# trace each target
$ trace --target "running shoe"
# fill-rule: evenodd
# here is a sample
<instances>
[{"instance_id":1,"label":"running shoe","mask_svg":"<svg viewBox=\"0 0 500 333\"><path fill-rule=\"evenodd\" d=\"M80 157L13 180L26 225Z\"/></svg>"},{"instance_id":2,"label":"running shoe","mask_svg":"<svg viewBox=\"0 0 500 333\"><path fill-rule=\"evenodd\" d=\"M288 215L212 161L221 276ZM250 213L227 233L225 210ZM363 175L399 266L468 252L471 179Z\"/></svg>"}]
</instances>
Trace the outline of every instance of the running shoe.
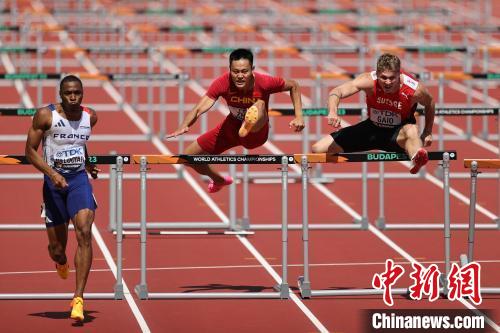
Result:
<instances>
[{"instance_id":1,"label":"running shoe","mask_svg":"<svg viewBox=\"0 0 500 333\"><path fill-rule=\"evenodd\" d=\"M254 125L256 124L258 116L258 110L256 106L252 106L246 110L245 118L239 130L239 136L242 137L246 137L250 132Z\"/></svg>"},{"instance_id":2,"label":"running shoe","mask_svg":"<svg viewBox=\"0 0 500 333\"><path fill-rule=\"evenodd\" d=\"M55 266L58 274L61 279L66 279L68 278L69 270L69 265L68 263L61 265L57 263L56 262Z\"/></svg>"},{"instance_id":3,"label":"running shoe","mask_svg":"<svg viewBox=\"0 0 500 333\"><path fill-rule=\"evenodd\" d=\"M417 174L420 169L423 166L428 162L428 155L427 151L423 148L419 148L417 152L415 154L411 159L411 163L410 172L412 174Z\"/></svg>"},{"instance_id":4,"label":"running shoe","mask_svg":"<svg viewBox=\"0 0 500 333\"><path fill-rule=\"evenodd\" d=\"M75 297L70 304L72 308L71 313L71 318L79 321L83 321L84 317L83 303L83 299L80 297Z\"/></svg>"},{"instance_id":5,"label":"running shoe","mask_svg":"<svg viewBox=\"0 0 500 333\"><path fill-rule=\"evenodd\" d=\"M225 176L224 178L224 182L219 184L212 181L208 184L208 192L211 193L215 193L221 190L224 186L231 185L233 182L233 178L229 176Z\"/></svg>"}]
</instances>

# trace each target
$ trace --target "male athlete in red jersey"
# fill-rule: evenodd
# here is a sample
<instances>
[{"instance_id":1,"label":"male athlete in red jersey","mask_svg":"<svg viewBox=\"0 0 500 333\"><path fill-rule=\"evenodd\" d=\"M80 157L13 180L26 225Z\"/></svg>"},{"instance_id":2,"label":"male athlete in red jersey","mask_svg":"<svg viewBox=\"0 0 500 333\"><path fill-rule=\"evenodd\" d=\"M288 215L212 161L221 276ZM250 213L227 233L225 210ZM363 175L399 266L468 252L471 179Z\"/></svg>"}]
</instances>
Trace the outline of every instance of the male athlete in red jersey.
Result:
<instances>
[{"instance_id":1,"label":"male athlete in red jersey","mask_svg":"<svg viewBox=\"0 0 500 333\"><path fill-rule=\"evenodd\" d=\"M236 49L229 55L229 73L224 74L213 81L207 92L193 109L186 117L180 127L174 132L166 136L166 138L174 137L188 132L190 126L194 124L200 115L208 111L219 97L223 97L227 103L230 113L218 126L204 134L186 148L185 154L193 155L206 154L219 154L233 147L241 145L249 150L263 145L267 140L269 128L268 109L269 95L284 91L289 91L296 117L289 123L290 128L294 128L295 132L300 132L304 127L301 98L298 82L292 80L269 76L253 71L253 54L248 49ZM208 192L213 193L219 191L223 186L231 184L234 180L230 177L223 177L209 165L191 165L199 173L212 179L208 186Z\"/></svg>"},{"instance_id":2,"label":"male athlete in red jersey","mask_svg":"<svg viewBox=\"0 0 500 333\"><path fill-rule=\"evenodd\" d=\"M376 71L364 73L354 79L335 88L330 91L328 102L329 114L327 123L337 129L340 128L341 120L337 112L338 105L341 99L346 98L362 90L366 93L368 113L369 118L355 125L340 129L321 139L313 145L312 150L316 153L334 153L364 151L376 149L399 152L406 152L411 158L412 163L410 171L414 175L428 160L428 153L422 146L426 147L432 145L432 131L435 109L433 98L422 84L406 73L400 70L400 60L396 55L384 54L378 58ZM419 139L414 112L419 102L425 109L425 127Z\"/></svg>"}]
</instances>

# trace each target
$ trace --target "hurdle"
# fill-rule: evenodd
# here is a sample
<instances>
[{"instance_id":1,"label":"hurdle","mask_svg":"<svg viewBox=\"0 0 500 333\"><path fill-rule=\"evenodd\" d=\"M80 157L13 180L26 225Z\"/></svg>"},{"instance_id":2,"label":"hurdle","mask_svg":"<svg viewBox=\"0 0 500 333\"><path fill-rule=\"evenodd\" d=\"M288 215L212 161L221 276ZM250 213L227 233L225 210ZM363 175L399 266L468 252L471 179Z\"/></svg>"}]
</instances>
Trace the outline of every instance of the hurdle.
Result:
<instances>
[{"instance_id":1,"label":"hurdle","mask_svg":"<svg viewBox=\"0 0 500 333\"><path fill-rule=\"evenodd\" d=\"M124 295L122 279L123 260L122 253L122 239L117 237L117 255L116 262L117 268L117 276L114 288L114 292L110 293L84 293L84 299L123 299ZM119 156L113 155L89 155L89 162L99 164L117 165L117 184L121 188L123 169L123 164L130 164L130 155ZM73 293L0 293L0 299L28 300L29 299L35 300L42 299L73 299ZM35 230L44 231L46 228L44 223L36 224L0 224L0 230L16 230L20 231ZM30 164L26 157L22 155L0 155L0 165L23 165ZM117 198L117 202L121 205L122 198L119 190ZM117 218L121 218L120 214Z\"/></svg>"},{"instance_id":2,"label":"hurdle","mask_svg":"<svg viewBox=\"0 0 500 333\"><path fill-rule=\"evenodd\" d=\"M387 229L441 229L441 225L429 223L387 223L385 216L384 183L385 179L418 179L424 177L425 173L423 168L417 176L406 173L396 172L388 173L384 172L384 161L379 163L379 173L368 173L365 164L363 164L362 171L362 190L363 202L367 201L367 179L379 179L379 195L378 216L375 222L377 227L382 230ZM481 107L471 108L445 108L438 107L435 111L436 116L478 116L489 117L493 116L497 117L499 112L498 108ZM314 179L319 181L341 179L359 179L359 173L350 174L328 173L323 173L321 167L316 167ZM328 116L328 108L304 108L304 115L309 116ZM360 108L339 108L338 112L340 116L349 115L361 115L366 112L366 109ZM288 116L293 115L293 109L287 108L270 110L270 115L277 116ZM302 137L304 151L306 151L309 143L309 134L306 128ZM500 226L485 223L475 226L479 229L498 229ZM451 229L467 229L467 224L451 223ZM450 173L449 178L464 178L465 175L458 173ZM363 204L362 224L367 217L367 213ZM489 174L484 176L493 179L499 177L495 174ZM466 138L455 135L449 139L457 140ZM439 146L444 147L441 134L439 137ZM441 170L445 169L439 169L437 176L443 177ZM416 110L419 114L423 114L423 109ZM431 161L435 157L440 160L440 156L432 156Z\"/></svg>"},{"instance_id":3,"label":"hurdle","mask_svg":"<svg viewBox=\"0 0 500 333\"><path fill-rule=\"evenodd\" d=\"M111 81L121 89L124 83L134 82L132 94L133 99L132 104L141 106L137 109L141 112L147 112L147 119L148 125L151 130L148 134L144 135L97 134L92 136L94 141L111 141L115 140L126 141L146 141L151 139L154 134L155 122L155 112L159 112L159 126L157 135L162 138L166 133L166 112L178 112L178 119L182 119L185 108L185 89L186 83L189 79L189 75L184 73L169 74L163 73L153 73L152 63L150 60L149 64L148 73L106 73L92 74L84 72L78 72L72 73L84 80L95 81L101 84L105 81ZM60 80L68 73L39 73L12 73L0 74L0 79L11 80L37 81L37 95L38 105L42 105L42 86L41 84L43 80ZM32 108L1 108L0 115L11 116L32 116L36 110ZM178 103L172 104L167 108L167 97L166 88L171 86L176 87L178 91ZM147 91L147 99L145 104L138 105L138 83L145 83ZM154 103L154 88L158 88L159 103ZM20 48L23 52L35 51L39 52L37 48ZM175 140L179 141L180 149L183 147L185 138L182 137ZM117 52L117 50L103 48L102 52ZM25 137L17 135L16 140L20 141L24 141ZM123 100L117 103L117 107L122 107ZM56 67L59 60L56 59Z\"/></svg>"},{"instance_id":4,"label":"hurdle","mask_svg":"<svg viewBox=\"0 0 500 333\"><path fill-rule=\"evenodd\" d=\"M379 165L379 194L380 198L379 205L379 213L375 223L378 228L382 230L388 229L393 230L406 230L410 229L414 230L423 229L442 229L444 225L432 223L387 223L385 218L384 181L384 164L382 161ZM499 108L436 108L436 115L441 116L498 116ZM499 229L500 225L482 223L484 224L477 225L477 229ZM468 224L454 223L449 226L453 229L466 229ZM459 178L464 178L465 175L458 173L454 174L450 172L448 178L448 179ZM443 172L445 171L445 168L441 168L435 171L437 177L444 178ZM442 140L443 135L439 135L438 144L440 150L444 147L443 138ZM496 174L489 174L484 177L494 179L498 177ZM455 136L455 140L466 139L466 137L461 137ZM432 152L429 153L430 160L435 159ZM424 110L417 109L420 114ZM440 133L443 129L440 125ZM422 172L420 175L425 176Z\"/></svg>"},{"instance_id":5,"label":"hurdle","mask_svg":"<svg viewBox=\"0 0 500 333\"><path fill-rule=\"evenodd\" d=\"M294 155L243 155L229 154L226 155L132 155L133 162L140 164L141 179L140 184L141 193L140 197L141 205L140 239L141 259L141 277L140 282L135 288L135 292L140 299L177 299L181 298L185 299L232 298L272 298L287 299L289 296L289 290L287 281L288 271L287 265L288 260L287 256L288 248L288 230L287 226L288 212L288 164L294 163ZM236 292L183 293L179 292L174 293L162 292L149 292L146 279L146 248L147 234L146 230L151 226L146 223L146 190L147 166L153 164L231 164L234 168L234 164L281 164L282 200L281 208L282 212L282 279L279 285L274 286L275 292L250 292L246 293ZM232 197L235 193L234 182L230 192ZM118 237L122 237L121 235L122 229L118 228ZM223 224L218 227L226 227L228 224ZM122 210L122 206L118 206L118 211ZM120 218L118 218L118 224L120 224Z\"/></svg>"},{"instance_id":6,"label":"hurdle","mask_svg":"<svg viewBox=\"0 0 500 333\"><path fill-rule=\"evenodd\" d=\"M499 108L495 107L483 107L479 106L469 107L443 107L435 107L435 116L471 116L498 117L499 113ZM470 138L470 132L463 135L445 135L443 124L438 121L438 148L439 152L443 150L445 140L453 141L458 140L462 140ZM328 114L328 109L324 107L305 107L303 110L303 116L307 118L312 117L326 117ZM362 117L367 112L366 108L350 107L338 108L338 114L341 116L352 116L356 115ZM269 110L269 115L273 117L286 116L293 116L294 110L290 108L273 108ZM306 127L303 134L300 139L296 137L297 139L302 140L303 151L308 151L310 144L310 134ZM316 77L351 77L350 73L315 73ZM314 139L318 140L321 136L321 132L317 130ZM423 115L423 109L419 107L416 111L419 115ZM292 140L290 136L284 137L277 136L277 139L281 139ZM484 73L478 73L477 76L483 76ZM318 173L318 178L322 175Z\"/></svg>"},{"instance_id":7,"label":"hurdle","mask_svg":"<svg viewBox=\"0 0 500 333\"><path fill-rule=\"evenodd\" d=\"M477 197L477 182L478 174L480 173L479 168L500 169L500 159L464 159L464 168L470 168L470 174L471 178L470 187L469 221L467 254L460 254L460 264L464 266L474 261L474 251L475 225L476 199ZM490 294L500 294L500 287L481 287L481 293ZM500 226L500 218L496 220Z\"/></svg>"},{"instance_id":8,"label":"hurdle","mask_svg":"<svg viewBox=\"0 0 500 333\"><path fill-rule=\"evenodd\" d=\"M385 198L384 193L385 183L385 179L422 179L425 175L425 171L423 168L418 175L412 175L406 172L385 172L384 163L382 160L379 164L379 171L368 173L366 165L363 164L361 173L362 187L362 195L363 205L361 221L356 221L367 227L368 214L366 209L368 182L369 179L378 179L379 193L378 215L375 221L376 226L381 230L388 229L439 229L443 228L442 224L426 223L387 223L385 215ZM487 117L498 116L498 108L479 107L471 108L446 108L436 108L435 114L439 116L483 116ZM313 180L322 182L340 179L359 179L359 173L327 173L322 171L321 164L317 164L317 166L314 170L314 175ZM328 108L303 108L305 118L317 116L328 116ZM351 115L361 115L366 112L366 108L339 108L338 112L340 116ZM289 108L276 108L269 111L270 116L289 116L293 115L293 109ZM254 172L248 176L252 179L273 177L272 173L258 172ZM306 151L309 144L309 132L306 127L302 136L303 150ZM476 226L477 228L484 229L498 229L496 225L484 223ZM468 224L462 223L454 223L450 225L452 229L466 229ZM449 179L464 178L467 176L462 173L450 173ZM247 170L247 166L243 166L244 170L242 179L244 184L246 184L248 177L245 176L245 170ZM488 174L484 177L493 178L497 178L496 174ZM416 110L420 115L424 113L422 108ZM244 207L247 205L244 195ZM242 219L249 219L245 214ZM438 176L442 176L442 172L438 172ZM357 222L352 226L358 227ZM338 75L348 75L339 73ZM456 135L454 139L459 139ZM260 224L259 228L264 227ZM334 225L332 229L337 228ZM441 146L445 145L441 142ZM291 224L288 228L292 228ZM326 225L322 227L326 229Z\"/></svg>"},{"instance_id":9,"label":"hurdle","mask_svg":"<svg viewBox=\"0 0 500 333\"><path fill-rule=\"evenodd\" d=\"M311 283L309 271L309 243L308 210L308 197L307 193L308 183L307 171L310 163L317 163L322 161L315 158L315 154L308 154L301 157L302 180L303 230L303 249L304 265L303 276L299 276L298 282L300 293L303 298L310 298L316 296L336 296L359 295L368 295L383 294L383 290L369 288L365 289L324 290L315 290L311 289ZM429 160L442 160L441 165L444 171L444 213L445 235L445 276L448 276L450 269L450 214L449 173L449 160L456 160L457 156L456 151L438 151L429 153ZM385 162L398 161L409 161L407 154L391 153L345 153L341 156L345 158L337 162L362 162L379 161L384 160ZM397 288L392 290L392 294L407 294L408 290L405 288Z\"/></svg>"},{"instance_id":10,"label":"hurdle","mask_svg":"<svg viewBox=\"0 0 500 333\"><path fill-rule=\"evenodd\" d=\"M208 229L226 229L232 232L239 232L244 233L247 227L239 224L236 218L236 184L234 183L228 186L229 190L229 221L200 221L194 222L172 221L148 221L146 227L148 229L197 229L201 228ZM108 230L116 233L118 223L128 233L134 233L141 229L142 221L118 221L116 215L122 210L121 206L117 204L115 194L122 191L113 180L117 176L110 173L110 194L115 196L110 198L110 218ZM161 177L161 174L157 174L147 173L148 168L148 164L183 164L181 163L172 163L173 159L168 159L164 161L163 155L147 155L149 163L141 163L139 155L132 155L132 163L140 165L139 175L141 196L146 194L146 178L151 179L181 179L181 177ZM140 205L141 217L146 214L146 201L141 201ZM234 165L229 165L229 174L236 180L236 174ZM196 155L202 157L205 155Z\"/></svg>"}]
</instances>

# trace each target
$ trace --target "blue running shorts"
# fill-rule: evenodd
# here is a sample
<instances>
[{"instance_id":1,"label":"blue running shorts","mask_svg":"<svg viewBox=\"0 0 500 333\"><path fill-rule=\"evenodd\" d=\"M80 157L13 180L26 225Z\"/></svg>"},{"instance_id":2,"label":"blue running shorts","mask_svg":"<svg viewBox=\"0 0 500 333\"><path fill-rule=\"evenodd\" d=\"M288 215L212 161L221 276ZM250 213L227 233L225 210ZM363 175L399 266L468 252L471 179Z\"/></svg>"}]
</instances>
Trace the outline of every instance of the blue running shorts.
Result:
<instances>
[{"instance_id":1,"label":"blue running shorts","mask_svg":"<svg viewBox=\"0 0 500 333\"><path fill-rule=\"evenodd\" d=\"M82 209L89 209L93 211L98 207L92 192L92 186L88 178L86 171L83 170L74 174L63 174L69 186L63 189L55 188L49 177L44 176L43 193L43 197L45 212L45 219L47 228L67 223Z\"/></svg>"}]
</instances>

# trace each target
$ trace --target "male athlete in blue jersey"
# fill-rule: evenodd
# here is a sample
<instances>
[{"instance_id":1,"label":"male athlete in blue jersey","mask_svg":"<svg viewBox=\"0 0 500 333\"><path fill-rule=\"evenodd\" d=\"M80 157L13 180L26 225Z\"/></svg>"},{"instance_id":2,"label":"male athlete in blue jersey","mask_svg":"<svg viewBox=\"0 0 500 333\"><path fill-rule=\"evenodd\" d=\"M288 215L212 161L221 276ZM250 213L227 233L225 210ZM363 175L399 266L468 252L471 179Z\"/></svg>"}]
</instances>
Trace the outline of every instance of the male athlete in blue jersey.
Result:
<instances>
[{"instance_id":1,"label":"male athlete in blue jersey","mask_svg":"<svg viewBox=\"0 0 500 333\"><path fill-rule=\"evenodd\" d=\"M77 239L78 245L74 260L76 271L76 288L71 306L71 318L81 321L84 319L83 304L83 294L92 262L92 252L91 229L93 223L96 204L86 170L95 178L100 170L94 165L87 163L86 143L90 136L92 127L97 123L97 116L95 111L81 105L83 97L83 86L81 81L77 76L69 75L61 79L60 92L61 104L52 104L37 110L28 133L25 152L27 159L39 170L44 174L43 194L44 210L42 214L45 218L49 243L48 248L50 256L55 263L59 276L64 279L68 278L69 268L66 256L66 249L69 220L73 222ZM37 153L38 147L42 141L43 157Z\"/></svg>"}]
</instances>

